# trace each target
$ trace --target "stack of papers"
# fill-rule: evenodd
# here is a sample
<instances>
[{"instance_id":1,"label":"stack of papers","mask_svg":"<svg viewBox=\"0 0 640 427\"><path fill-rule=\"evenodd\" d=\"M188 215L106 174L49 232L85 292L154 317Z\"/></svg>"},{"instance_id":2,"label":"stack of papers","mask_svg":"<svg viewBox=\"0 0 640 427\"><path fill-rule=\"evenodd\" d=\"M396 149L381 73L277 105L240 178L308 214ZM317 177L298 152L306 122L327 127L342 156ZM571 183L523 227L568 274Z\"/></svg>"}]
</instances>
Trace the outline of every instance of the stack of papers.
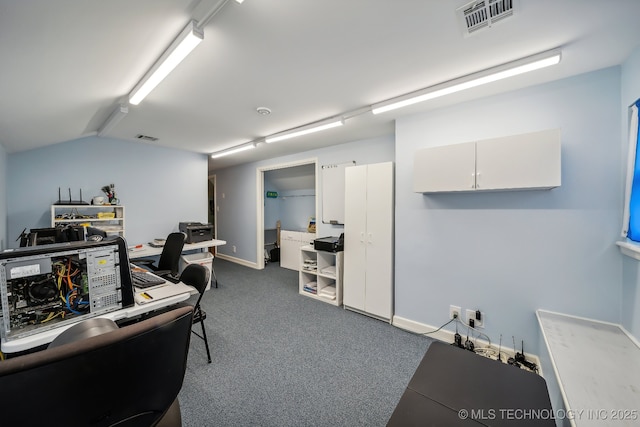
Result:
<instances>
[{"instance_id":1,"label":"stack of papers","mask_svg":"<svg viewBox=\"0 0 640 427\"><path fill-rule=\"evenodd\" d=\"M334 276L336 275L336 266L329 266L324 268L320 271L322 274Z\"/></svg>"},{"instance_id":2,"label":"stack of papers","mask_svg":"<svg viewBox=\"0 0 640 427\"><path fill-rule=\"evenodd\" d=\"M313 281L311 281L304 285L303 290L304 288L304 291L314 294L317 294L317 282Z\"/></svg>"},{"instance_id":3,"label":"stack of papers","mask_svg":"<svg viewBox=\"0 0 640 427\"><path fill-rule=\"evenodd\" d=\"M316 271L317 269L317 261L313 259L306 259L303 264L303 269L307 271Z\"/></svg>"},{"instance_id":4,"label":"stack of papers","mask_svg":"<svg viewBox=\"0 0 640 427\"><path fill-rule=\"evenodd\" d=\"M335 285L331 285L325 287L321 289L318 295L328 299L335 300L336 296L336 292Z\"/></svg>"}]
</instances>

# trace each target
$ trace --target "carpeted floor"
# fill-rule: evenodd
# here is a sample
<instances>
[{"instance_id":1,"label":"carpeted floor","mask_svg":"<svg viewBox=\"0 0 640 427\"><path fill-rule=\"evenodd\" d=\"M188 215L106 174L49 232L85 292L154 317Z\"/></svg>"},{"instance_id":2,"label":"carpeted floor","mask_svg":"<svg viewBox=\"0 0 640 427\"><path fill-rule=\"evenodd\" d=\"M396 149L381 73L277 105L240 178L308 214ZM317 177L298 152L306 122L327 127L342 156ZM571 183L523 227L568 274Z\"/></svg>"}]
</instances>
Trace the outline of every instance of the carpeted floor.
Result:
<instances>
[{"instance_id":1,"label":"carpeted floor","mask_svg":"<svg viewBox=\"0 0 640 427\"><path fill-rule=\"evenodd\" d=\"M431 340L396 328L387 323L299 295L298 290L298 273L270 263L262 272L216 258L215 268L220 288L213 288L204 295L202 304L207 314L206 325L212 353L212 363L208 365L203 341L192 334L187 371L183 387L179 396L184 426L384 426L388 420Z\"/></svg>"}]
</instances>

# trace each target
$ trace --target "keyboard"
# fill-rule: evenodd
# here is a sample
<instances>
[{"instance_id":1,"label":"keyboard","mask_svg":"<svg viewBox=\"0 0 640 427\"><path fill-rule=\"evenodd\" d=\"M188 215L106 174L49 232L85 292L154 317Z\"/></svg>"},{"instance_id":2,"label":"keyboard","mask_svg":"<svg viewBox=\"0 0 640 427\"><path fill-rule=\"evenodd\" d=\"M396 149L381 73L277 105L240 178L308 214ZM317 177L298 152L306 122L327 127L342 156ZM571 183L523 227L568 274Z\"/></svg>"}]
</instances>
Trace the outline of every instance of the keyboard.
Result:
<instances>
[{"instance_id":1,"label":"keyboard","mask_svg":"<svg viewBox=\"0 0 640 427\"><path fill-rule=\"evenodd\" d=\"M134 286L140 288L145 288L165 283L166 281L159 277L147 272L136 271L132 271L131 273L133 281Z\"/></svg>"}]
</instances>

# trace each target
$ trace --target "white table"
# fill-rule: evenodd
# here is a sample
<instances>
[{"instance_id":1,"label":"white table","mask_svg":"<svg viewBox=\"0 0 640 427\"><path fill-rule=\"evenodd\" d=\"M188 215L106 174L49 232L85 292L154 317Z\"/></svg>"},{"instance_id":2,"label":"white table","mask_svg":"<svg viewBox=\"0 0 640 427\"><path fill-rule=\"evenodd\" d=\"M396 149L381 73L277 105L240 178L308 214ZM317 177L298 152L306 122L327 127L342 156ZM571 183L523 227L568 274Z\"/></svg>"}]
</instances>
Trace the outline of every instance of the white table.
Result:
<instances>
[{"instance_id":1,"label":"white table","mask_svg":"<svg viewBox=\"0 0 640 427\"><path fill-rule=\"evenodd\" d=\"M159 255L162 253L162 247L153 247L148 244L143 244L139 245L129 246L129 258L133 260L148 257ZM202 250L227 244L224 240L213 239L195 243L185 243L182 252L186 252L194 250Z\"/></svg>"},{"instance_id":2,"label":"white table","mask_svg":"<svg viewBox=\"0 0 640 427\"><path fill-rule=\"evenodd\" d=\"M640 348L635 340L628 335L620 325L537 309L537 316L558 382L566 410L573 414L568 423L573 426L637 426L640 421Z\"/></svg>"}]
</instances>

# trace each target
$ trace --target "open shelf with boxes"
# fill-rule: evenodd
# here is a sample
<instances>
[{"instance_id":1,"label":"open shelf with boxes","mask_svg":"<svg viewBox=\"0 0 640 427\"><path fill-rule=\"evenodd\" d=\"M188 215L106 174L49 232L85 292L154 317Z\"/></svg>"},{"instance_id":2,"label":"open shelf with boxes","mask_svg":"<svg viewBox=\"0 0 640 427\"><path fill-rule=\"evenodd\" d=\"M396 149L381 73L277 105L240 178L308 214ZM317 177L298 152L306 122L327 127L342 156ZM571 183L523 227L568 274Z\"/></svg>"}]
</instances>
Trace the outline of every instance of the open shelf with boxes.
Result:
<instances>
[{"instance_id":1,"label":"open shelf with boxes","mask_svg":"<svg viewBox=\"0 0 640 427\"><path fill-rule=\"evenodd\" d=\"M125 210L124 206L118 205L51 205L51 227L54 227L67 224L72 225L86 224L104 231L110 235L114 235L125 236Z\"/></svg>"},{"instance_id":2,"label":"open shelf with boxes","mask_svg":"<svg viewBox=\"0 0 640 427\"><path fill-rule=\"evenodd\" d=\"M300 250L299 285L299 294L316 299L338 306L342 305L342 266L343 252L331 252L315 250L312 246L303 246Z\"/></svg>"}]
</instances>

